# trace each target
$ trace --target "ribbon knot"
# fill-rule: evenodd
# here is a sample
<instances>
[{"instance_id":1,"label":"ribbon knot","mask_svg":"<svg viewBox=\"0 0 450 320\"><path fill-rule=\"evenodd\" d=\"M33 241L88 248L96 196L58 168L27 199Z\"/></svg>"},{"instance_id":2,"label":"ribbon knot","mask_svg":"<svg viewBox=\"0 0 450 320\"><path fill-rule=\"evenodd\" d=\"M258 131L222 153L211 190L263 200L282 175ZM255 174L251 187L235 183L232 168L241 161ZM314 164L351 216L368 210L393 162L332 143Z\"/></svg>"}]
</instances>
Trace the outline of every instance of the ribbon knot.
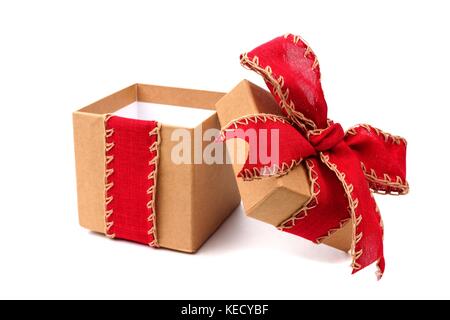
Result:
<instances>
[{"instance_id":1,"label":"ribbon knot","mask_svg":"<svg viewBox=\"0 0 450 320\"><path fill-rule=\"evenodd\" d=\"M321 243L346 224L351 223L351 245L348 246L353 259L352 264L353 274L376 261L381 276L385 268L383 249L383 225L380 213L371 192L387 194L404 194L408 192L409 187L406 181L406 140L365 124L356 126L344 132L340 124L331 122L327 117L328 110L320 82L320 69L317 57L309 46L298 36L289 34L274 39L241 56L241 65L261 74L285 117L269 114L248 115L234 120L223 128L223 134L228 133L225 138L235 138L230 133L250 129L260 135L272 129L277 129L279 134L279 156L276 163L269 167L262 161L251 162L247 160L238 176L247 180L287 174L300 164L304 165L309 177L311 197L298 211L278 226L279 229L302 237L317 243ZM259 145L246 138L251 152L258 154Z\"/></svg>"},{"instance_id":2,"label":"ribbon knot","mask_svg":"<svg viewBox=\"0 0 450 320\"><path fill-rule=\"evenodd\" d=\"M344 131L342 127L339 123L331 123L326 129L318 130L312 130L308 131L307 135L309 139L309 141L315 149L316 151L321 152L333 149L338 143L344 140L345 135Z\"/></svg>"}]
</instances>

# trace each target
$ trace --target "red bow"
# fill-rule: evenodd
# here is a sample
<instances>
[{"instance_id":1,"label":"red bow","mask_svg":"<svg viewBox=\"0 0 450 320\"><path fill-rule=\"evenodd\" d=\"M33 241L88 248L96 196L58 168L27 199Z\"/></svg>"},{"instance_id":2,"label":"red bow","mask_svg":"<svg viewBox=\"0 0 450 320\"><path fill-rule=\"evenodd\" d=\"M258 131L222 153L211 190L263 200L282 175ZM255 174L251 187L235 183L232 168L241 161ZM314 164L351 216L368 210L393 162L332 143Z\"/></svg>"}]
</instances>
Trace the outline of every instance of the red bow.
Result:
<instances>
[{"instance_id":1,"label":"red bow","mask_svg":"<svg viewBox=\"0 0 450 320\"><path fill-rule=\"evenodd\" d=\"M241 56L241 64L263 76L271 92L279 104L285 117L268 114L249 115L233 121L224 128L222 139L241 137L249 143L249 154L257 154L258 148L244 132L252 128L259 136L263 132L267 136L272 128L278 130L280 145L277 163L266 164L258 157L256 162L247 160L238 176L248 180L265 176L284 175L304 161L311 183L311 196L301 210L280 225L280 229L319 243L341 227L350 220L353 228L351 253L353 274L376 261L379 268L379 277L383 274L385 265L383 253L383 226L381 217L371 191L386 194L405 194L409 191L406 179L406 142L403 138L389 134L368 125L358 125L344 132L340 124L327 119L327 106L323 93L320 80L320 70L317 58L308 45L298 36L288 35L274 39ZM269 151L272 139L265 139Z\"/></svg>"}]
</instances>

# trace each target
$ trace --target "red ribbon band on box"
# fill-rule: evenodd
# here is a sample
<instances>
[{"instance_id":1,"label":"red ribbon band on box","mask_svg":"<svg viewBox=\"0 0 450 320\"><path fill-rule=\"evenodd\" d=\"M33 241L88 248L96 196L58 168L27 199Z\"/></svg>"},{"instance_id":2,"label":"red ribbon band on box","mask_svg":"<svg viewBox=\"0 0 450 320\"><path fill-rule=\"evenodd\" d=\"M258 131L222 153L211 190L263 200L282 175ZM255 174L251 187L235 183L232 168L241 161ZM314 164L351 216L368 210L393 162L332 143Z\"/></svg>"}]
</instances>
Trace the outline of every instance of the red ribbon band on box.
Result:
<instances>
[{"instance_id":1,"label":"red ribbon band on box","mask_svg":"<svg viewBox=\"0 0 450 320\"><path fill-rule=\"evenodd\" d=\"M351 221L353 227L351 251L353 274L376 261L379 269L378 274L381 278L385 268L383 249L383 226L381 217L371 191L386 194L406 194L409 189L406 179L406 139L392 135L368 125L358 125L345 132L339 124L327 119L327 106L323 93L320 80L320 69L317 58L311 49L300 37L289 34L275 39L241 56L241 64L261 75L278 103L285 117L268 114L248 115L233 121L222 130L222 140L239 137L249 142L249 153L258 154L256 147L244 133L248 129L254 129L258 133L263 128L265 134L270 133L270 129L278 129L280 143L279 154L279 161L269 167L257 159L256 164L247 160L238 176L246 180L284 174L303 162L308 172L311 183L311 197L300 211L280 225L280 229L319 243L343 226L346 222ZM271 138L267 138L267 142L269 151Z\"/></svg>"},{"instance_id":2,"label":"red ribbon band on box","mask_svg":"<svg viewBox=\"0 0 450 320\"><path fill-rule=\"evenodd\" d=\"M160 127L156 121L147 121L131 119L115 116L107 115L105 119L105 222L106 229L105 233L108 237L128 240L149 245L153 247L158 247L156 223L156 188L160 137L159 133Z\"/></svg>"}]
</instances>

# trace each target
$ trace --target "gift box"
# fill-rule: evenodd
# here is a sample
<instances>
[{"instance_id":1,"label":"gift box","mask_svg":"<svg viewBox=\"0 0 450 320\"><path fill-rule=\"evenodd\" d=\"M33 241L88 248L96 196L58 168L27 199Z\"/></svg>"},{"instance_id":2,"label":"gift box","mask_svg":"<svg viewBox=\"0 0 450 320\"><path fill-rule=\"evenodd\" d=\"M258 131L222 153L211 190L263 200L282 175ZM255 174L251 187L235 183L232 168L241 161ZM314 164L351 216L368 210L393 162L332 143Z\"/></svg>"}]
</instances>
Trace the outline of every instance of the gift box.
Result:
<instances>
[{"instance_id":1,"label":"gift box","mask_svg":"<svg viewBox=\"0 0 450 320\"><path fill-rule=\"evenodd\" d=\"M273 176L262 178L255 177L254 180L250 177L243 179L238 176L242 169L243 159L240 155L248 155L248 144L233 140L228 140L227 144L230 159L234 159L233 168L246 215L278 227L285 225L298 215L301 208L305 206L314 191L312 181L313 177L309 176L304 164L300 164L292 168L289 173L281 176ZM239 84L217 102L216 109L222 127L225 127L234 120L242 118L249 115L270 114L282 116L281 109L270 92L246 80L242 80ZM323 243L344 251L349 251L351 244L351 225L348 221L339 230L322 240Z\"/></svg>"},{"instance_id":2,"label":"gift box","mask_svg":"<svg viewBox=\"0 0 450 320\"><path fill-rule=\"evenodd\" d=\"M202 154L214 139L213 134L206 138L201 134L209 131L217 132L220 128L215 106L216 102L223 97L223 93L194 90L139 84L135 84L73 113L79 221L82 226L92 231L106 234L107 236L147 244L153 247L163 247L186 252L195 252L241 202L231 165L203 161ZM214 144L215 151L219 152L225 146Z\"/></svg>"}]
</instances>

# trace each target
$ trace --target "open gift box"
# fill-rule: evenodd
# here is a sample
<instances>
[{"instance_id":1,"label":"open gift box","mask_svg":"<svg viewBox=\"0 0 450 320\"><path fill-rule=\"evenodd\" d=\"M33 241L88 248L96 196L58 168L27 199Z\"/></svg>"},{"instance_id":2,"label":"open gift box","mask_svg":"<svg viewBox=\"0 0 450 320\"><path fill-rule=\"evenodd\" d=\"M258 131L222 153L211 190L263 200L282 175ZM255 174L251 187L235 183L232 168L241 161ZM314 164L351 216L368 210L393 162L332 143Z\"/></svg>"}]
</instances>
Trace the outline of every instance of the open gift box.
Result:
<instances>
[{"instance_id":1,"label":"open gift box","mask_svg":"<svg viewBox=\"0 0 450 320\"><path fill-rule=\"evenodd\" d=\"M202 153L215 138L204 140L201 134L209 129L220 130L218 118L214 108L216 102L225 95L221 93L138 84L135 84L73 113L77 180L79 223L85 228L114 237L187 252L195 252L241 202L231 166L226 164L206 163L202 160ZM181 160L173 161L180 149L180 143L184 147ZM187 141L180 142L180 137L185 137Z\"/></svg>"}]
</instances>

